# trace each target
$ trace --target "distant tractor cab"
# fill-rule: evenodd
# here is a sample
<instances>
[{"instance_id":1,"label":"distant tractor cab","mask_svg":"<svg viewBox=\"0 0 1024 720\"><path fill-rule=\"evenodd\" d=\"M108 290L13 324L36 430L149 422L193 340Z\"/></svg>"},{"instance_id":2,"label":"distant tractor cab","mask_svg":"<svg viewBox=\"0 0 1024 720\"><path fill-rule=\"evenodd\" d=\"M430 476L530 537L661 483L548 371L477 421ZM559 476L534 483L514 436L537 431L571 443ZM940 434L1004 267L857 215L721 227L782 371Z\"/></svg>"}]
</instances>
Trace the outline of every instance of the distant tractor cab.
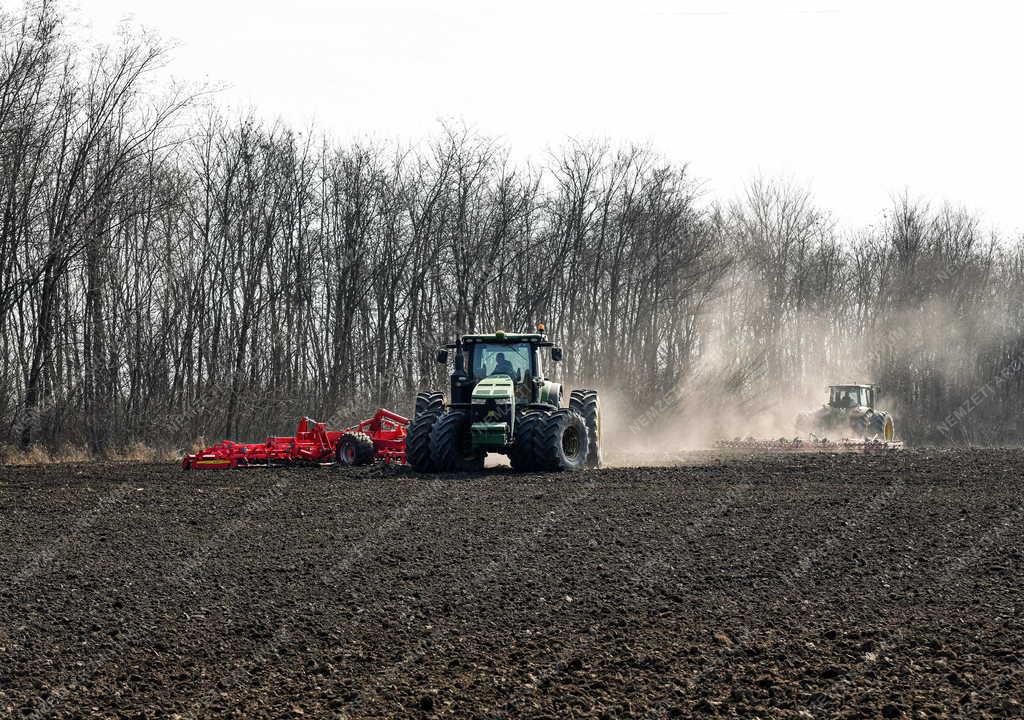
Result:
<instances>
[{"instance_id":1,"label":"distant tractor cab","mask_svg":"<svg viewBox=\"0 0 1024 720\"><path fill-rule=\"evenodd\" d=\"M830 400L829 405L834 408L868 407L873 408L874 404L873 393L873 386L867 385L838 385L830 387Z\"/></svg>"},{"instance_id":2,"label":"distant tractor cab","mask_svg":"<svg viewBox=\"0 0 1024 720\"><path fill-rule=\"evenodd\" d=\"M407 459L414 469L424 472L452 472L481 470L487 453L506 454L516 470L573 470L601 466L600 400L595 390L572 390L568 407L562 407L563 387L544 375L544 361L560 362L563 350L547 339L543 323L538 324L536 333L467 334L438 350L436 360L444 365L453 360L448 397L438 390L417 394L415 411L407 439Z\"/></svg>"},{"instance_id":3,"label":"distant tractor cab","mask_svg":"<svg viewBox=\"0 0 1024 720\"><path fill-rule=\"evenodd\" d=\"M862 438L875 438L891 443L895 437L894 421L890 413L875 409L877 386L872 384L845 384L829 386L829 403L818 410L801 413L796 420L797 429L817 434L844 431L848 428Z\"/></svg>"}]
</instances>

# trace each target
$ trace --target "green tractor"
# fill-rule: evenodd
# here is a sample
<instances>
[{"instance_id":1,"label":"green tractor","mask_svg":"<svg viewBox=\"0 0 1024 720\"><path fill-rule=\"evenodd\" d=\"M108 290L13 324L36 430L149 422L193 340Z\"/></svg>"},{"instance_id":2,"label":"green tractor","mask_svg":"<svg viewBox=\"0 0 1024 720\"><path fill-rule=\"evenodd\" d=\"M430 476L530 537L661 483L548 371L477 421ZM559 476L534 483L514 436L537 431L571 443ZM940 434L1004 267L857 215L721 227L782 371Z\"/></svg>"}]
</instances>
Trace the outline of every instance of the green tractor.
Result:
<instances>
[{"instance_id":1,"label":"green tractor","mask_svg":"<svg viewBox=\"0 0 1024 720\"><path fill-rule=\"evenodd\" d=\"M798 415L796 421L796 429L816 434L852 432L854 436L865 438L874 438L888 442L895 441L894 418L887 412L876 408L875 403L879 388L872 384L847 384L829 386L829 402L816 410L803 412Z\"/></svg>"},{"instance_id":2,"label":"green tractor","mask_svg":"<svg viewBox=\"0 0 1024 720\"><path fill-rule=\"evenodd\" d=\"M461 472L482 470L486 453L507 454L514 469L522 471L567 471L601 467L601 414L598 393L593 390L572 390L567 407L562 407L562 385L545 378L541 361L547 354L553 363L562 360L562 350L546 339L543 324L538 324L536 333L516 334L502 332L466 335L437 351L436 361L447 366L451 350L455 357L447 402L442 392L424 392L417 395L415 411L406 440L407 461L418 472Z\"/></svg>"}]
</instances>

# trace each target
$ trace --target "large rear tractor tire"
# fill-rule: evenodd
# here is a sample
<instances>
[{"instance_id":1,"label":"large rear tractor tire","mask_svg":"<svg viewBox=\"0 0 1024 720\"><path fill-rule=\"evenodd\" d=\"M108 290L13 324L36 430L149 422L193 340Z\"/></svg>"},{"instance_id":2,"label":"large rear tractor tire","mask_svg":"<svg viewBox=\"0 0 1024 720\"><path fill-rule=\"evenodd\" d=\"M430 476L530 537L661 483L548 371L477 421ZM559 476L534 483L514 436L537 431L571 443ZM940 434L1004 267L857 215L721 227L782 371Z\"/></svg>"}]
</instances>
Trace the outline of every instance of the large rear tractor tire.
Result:
<instances>
[{"instance_id":1,"label":"large rear tractor tire","mask_svg":"<svg viewBox=\"0 0 1024 720\"><path fill-rule=\"evenodd\" d=\"M884 412L874 413L871 419L870 424L873 434L880 437L886 442L892 442L895 437L894 421L888 413Z\"/></svg>"},{"instance_id":2,"label":"large rear tractor tire","mask_svg":"<svg viewBox=\"0 0 1024 720\"><path fill-rule=\"evenodd\" d=\"M336 459L339 465L348 466L357 466L372 463L376 456L376 448L374 442L366 433L356 432L345 432L339 439L336 448Z\"/></svg>"},{"instance_id":3,"label":"large rear tractor tire","mask_svg":"<svg viewBox=\"0 0 1024 720\"><path fill-rule=\"evenodd\" d=\"M586 467L589 449L589 433L583 417L573 409L561 409L548 414L538 431L539 451L535 457L538 469L553 471L576 471Z\"/></svg>"},{"instance_id":4,"label":"large rear tractor tire","mask_svg":"<svg viewBox=\"0 0 1024 720\"><path fill-rule=\"evenodd\" d=\"M600 399L597 391L586 389L578 389L571 392L569 408L575 411L583 418L588 430L589 442L589 449L585 465L589 468L600 468L602 464L602 435Z\"/></svg>"},{"instance_id":5,"label":"large rear tractor tire","mask_svg":"<svg viewBox=\"0 0 1024 720\"><path fill-rule=\"evenodd\" d=\"M470 417L466 412L459 410L450 410L439 417L431 431L431 454L434 470L442 472L477 472L483 470L485 455L483 451L473 449L470 445L469 431Z\"/></svg>"},{"instance_id":6,"label":"large rear tractor tire","mask_svg":"<svg viewBox=\"0 0 1024 720\"><path fill-rule=\"evenodd\" d=\"M441 415L441 411L429 411L417 414L408 427L406 439L406 460L413 470L420 472L431 472L435 470L431 450L431 434L434 426Z\"/></svg>"},{"instance_id":7,"label":"large rear tractor tire","mask_svg":"<svg viewBox=\"0 0 1024 720\"><path fill-rule=\"evenodd\" d=\"M426 412L443 412L445 406L443 393L435 391L417 393L415 403L414 418Z\"/></svg>"},{"instance_id":8,"label":"large rear tractor tire","mask_svg":"<svg viewBox=\"0 0 1024 720\"><path fill-rule=\"evenodd\" d=\"M517 471L525 472L537 469L536 459L539 451L539 430L549 413L545 411L529 410L516 419L515 438L509 457L512 468Z\"/></svg>"}]
</instances>

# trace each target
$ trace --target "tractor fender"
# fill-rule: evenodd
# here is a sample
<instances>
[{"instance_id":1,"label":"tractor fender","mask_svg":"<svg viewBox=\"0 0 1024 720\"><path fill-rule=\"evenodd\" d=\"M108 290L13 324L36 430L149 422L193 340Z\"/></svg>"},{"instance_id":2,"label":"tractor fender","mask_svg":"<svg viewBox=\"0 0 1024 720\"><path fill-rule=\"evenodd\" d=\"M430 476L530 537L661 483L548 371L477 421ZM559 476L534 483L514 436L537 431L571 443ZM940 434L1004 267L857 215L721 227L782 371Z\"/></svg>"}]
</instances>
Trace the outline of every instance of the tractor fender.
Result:
<instances>
[{"instance_id":1,"label":"tractor fender","mask_svg":"<svg viewBox=\"0 0 1024 720\"><path fill-rule=\"evenodd\" d=\"M552 406L556 408L561 407L562 389L562 384L549 381L544 381L540 388L538 395L538 402Z\"/></svg>"}]
</instances>

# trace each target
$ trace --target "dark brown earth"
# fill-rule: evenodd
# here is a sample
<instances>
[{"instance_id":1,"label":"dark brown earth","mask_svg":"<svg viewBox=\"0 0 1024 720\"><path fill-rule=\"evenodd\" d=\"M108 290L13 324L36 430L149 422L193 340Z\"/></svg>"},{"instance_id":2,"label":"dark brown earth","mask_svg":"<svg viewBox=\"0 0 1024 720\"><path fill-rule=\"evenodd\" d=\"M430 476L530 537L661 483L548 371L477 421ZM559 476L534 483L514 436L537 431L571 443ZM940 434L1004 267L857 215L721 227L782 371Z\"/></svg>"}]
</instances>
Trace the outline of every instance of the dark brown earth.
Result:
<instances>
[{"instance_id":1,"label":"dark brown earth","mask_svg":"<svg viewBox=\"0 0 1024 720\"><path fill-rule=\"evenodd\" d=\"M0 468L0 717L492 717L515 716L1003 717L1019 714L1024 693L1024 493L1024 451L910 451L892 457L812 456L751 459L684 467L614 469L575 475L412 476L400 470L329 468L183 474L176 467L112 465Z\"/></svg>"}]
</instances>

